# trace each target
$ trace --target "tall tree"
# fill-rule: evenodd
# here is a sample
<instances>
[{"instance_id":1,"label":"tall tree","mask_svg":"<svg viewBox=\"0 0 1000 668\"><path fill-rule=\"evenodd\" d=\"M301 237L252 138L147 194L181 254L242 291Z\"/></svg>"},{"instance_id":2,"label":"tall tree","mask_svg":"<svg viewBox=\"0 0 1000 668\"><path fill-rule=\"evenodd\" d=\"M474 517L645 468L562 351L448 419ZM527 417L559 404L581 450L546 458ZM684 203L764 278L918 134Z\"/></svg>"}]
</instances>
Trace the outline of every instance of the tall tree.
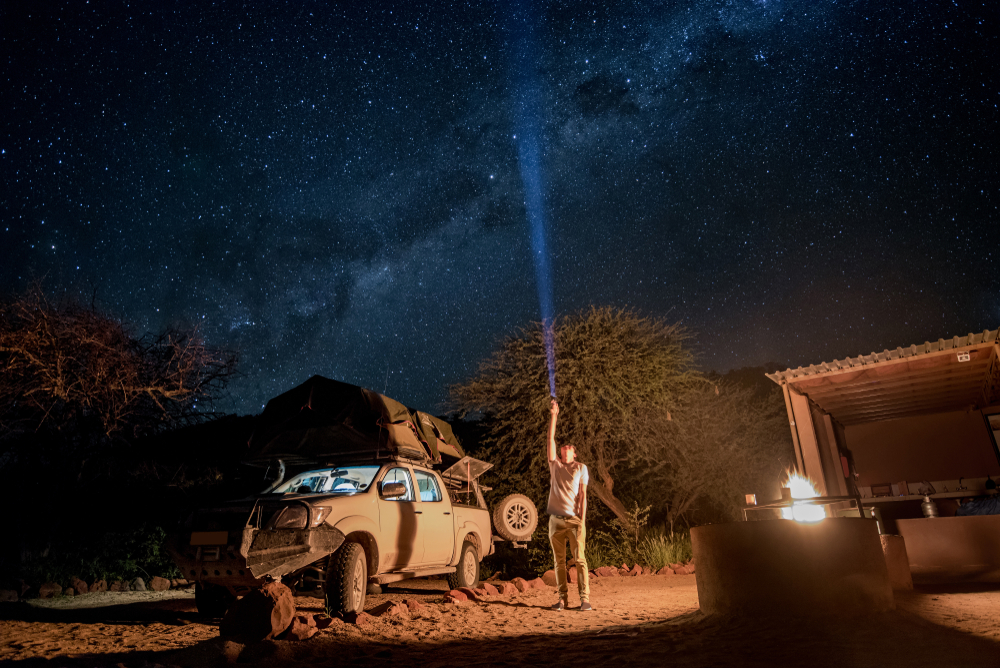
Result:
<instances>
[{"instance_id":1,"label":"tall tree","mask_svg":"<svg viewBox=\"0 0 1000 668\"><path fill-rule=\"evenodd\" d=\"M647 416L652 412L665 414L679 407L684 396L707 383L694 367L694 356L686 344L689 335L682 327L622 309L596 307L557 320L553 325L556 350L556 382L561 409L557 442L575 444L579 458L591 467L591 489L622 523L629 523L629 513L615 489L620 472L656 456L658 440L648 430ZM450 389L450 407L463 415L478 412L488 415L488 452L495 461L503 460L508 474L519 476L539 502L542 498L548 469L544 448L549 417L548 379L542 325L538 322L503 341L496 352L482 364L475 377Z\"/></svg>"},{"instance_id":2,"label":"tall tree","mask_svg":"<svg viewBox=\"0 0 1000 668\"><path fill-rule=\"evenodd\" d=\"M20 296L0 303L0 442L15 440L22 434L61 433L67 439L78 438L81 433L91 434L107 442L153 433L162 428L197 422L205 413L204 407L223 391L236 366L236 354L209 348L196 332L171 330L154 336L135 337L121 321L74 301L54 303L37 287Z\"/></svg>"}]
</instances>

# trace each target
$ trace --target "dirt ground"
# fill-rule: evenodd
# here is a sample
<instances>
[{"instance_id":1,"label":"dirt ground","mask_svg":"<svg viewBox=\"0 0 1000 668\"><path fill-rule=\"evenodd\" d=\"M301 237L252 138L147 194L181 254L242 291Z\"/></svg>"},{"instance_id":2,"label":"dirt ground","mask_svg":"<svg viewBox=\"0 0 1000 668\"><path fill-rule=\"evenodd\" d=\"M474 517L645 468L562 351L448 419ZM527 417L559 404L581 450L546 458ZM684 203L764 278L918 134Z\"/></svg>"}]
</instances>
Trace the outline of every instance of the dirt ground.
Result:
<instances>
[{"instance_id":1,"label":"dirt ground","mask_svg":"<svg viewBox=\"0 0 1000 668\"><path fill-rule=\"evenodd\" d=\"M695 575L664 577L611 578L592 580L593 613L546 610L555 600L554 590L530 590L507 599L447 605L440 602L447 587L443 581L418 580L391 584L382 595L368 597L367 610L391 600L416 599L426 606L407 619L377 618L365 627L338 622L307 641L270 641L244 646L220 639L217 624L200 620L189 592L94 594L57 601L0 605L0 664L145 668L153 666L220 667L232 662L248 666L274 667L306 663L315 666L373 665L452 666L556 665L589 666L757 666L1000 667L1000 585L925 587L897 595L897 611L858 619L792 620L708 617L699 613ZM300 612L322 613L319 599L299 598Z\"/></svg>"}]
</instances>

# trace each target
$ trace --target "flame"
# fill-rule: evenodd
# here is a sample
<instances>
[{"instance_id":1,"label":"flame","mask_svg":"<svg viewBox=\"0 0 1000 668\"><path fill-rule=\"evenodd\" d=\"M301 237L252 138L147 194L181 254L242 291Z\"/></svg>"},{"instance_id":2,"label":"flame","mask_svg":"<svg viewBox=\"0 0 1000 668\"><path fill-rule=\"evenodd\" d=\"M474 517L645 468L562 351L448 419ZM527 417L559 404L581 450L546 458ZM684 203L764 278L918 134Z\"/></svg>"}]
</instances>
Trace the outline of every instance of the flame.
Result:
<instances>
[{"instance_id":1,"label":"flame","mask_svg":"<svg viewBox=\"0 0 1000 668\"><path fill-rule=\"evenodd\" d=\"M826 518L826 512L823 506L807 504L797 504L792 507L781 509L782 519L793 519L800 522L815 522ZM792 499L806 499L819 497L818 493L810 480L794 472L790 472L784 487L790 488Z\"/></svg>"}]
</instances>

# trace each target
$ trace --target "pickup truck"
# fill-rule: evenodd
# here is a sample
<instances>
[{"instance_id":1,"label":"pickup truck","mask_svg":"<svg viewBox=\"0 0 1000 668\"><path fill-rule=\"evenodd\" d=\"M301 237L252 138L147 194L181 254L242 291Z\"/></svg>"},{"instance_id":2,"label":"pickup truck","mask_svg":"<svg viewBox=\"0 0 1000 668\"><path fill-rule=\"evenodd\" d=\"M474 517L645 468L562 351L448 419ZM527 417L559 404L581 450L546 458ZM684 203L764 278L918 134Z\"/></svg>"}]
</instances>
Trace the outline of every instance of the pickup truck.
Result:
<instances>
[{"instance_id":1,"label":"pickup truck","mask_svg":"<svg viewBox=\"0 0 1000 668\"><path fill-rule=\"evenodd\" d=\"M269 402L251 441L251 463L277 470L276 479L259 495L196 510L168 546L184 578L195 581L197 610L205 616L220 617L236 597L277 579L301 595L324 596L329 612L361 612L369 587L415 577L445 575L452 588L478 584L480 560L494 551L494 540L506 539L518 544L530 538L537 525L537 513L531 501L521 494L510 495L497 505L492 518L500 536L495 536L478 477L492 465L465 455L447 423L364 389L314 376L306 400L289 419L286 409L302 402L282 401L289 394L303 395L301 386ZM317 389L352 395L329 403L338 410L317 409ZM286 404L278 417L268 411L274 403ZM327 418L302 413L321 410ZM380 437L365 443L372 432ZM379 426L373 432L370 418Z\"/></svg>"}]
</instances>

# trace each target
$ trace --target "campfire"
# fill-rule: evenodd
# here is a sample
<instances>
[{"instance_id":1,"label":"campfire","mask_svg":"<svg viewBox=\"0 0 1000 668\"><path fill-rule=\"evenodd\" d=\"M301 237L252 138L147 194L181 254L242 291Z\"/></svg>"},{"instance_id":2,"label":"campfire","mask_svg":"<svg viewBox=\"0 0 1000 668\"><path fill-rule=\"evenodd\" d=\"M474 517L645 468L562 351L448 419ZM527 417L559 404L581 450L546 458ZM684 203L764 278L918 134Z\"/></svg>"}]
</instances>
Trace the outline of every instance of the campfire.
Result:
<instances>
[{"instance_id":1,"label":"campfire","mask_svg":"<svg viewBox=\"0 0 1000 668\"><path fill-rule=\"evenodd\" d=\"M800 522L816 522L822 520L827 516L824 506L807 503L793 502L792 507L782 508L781 515L783 519L790 519ZM800 475L796 472L789 472L787 482L782 486L790 491L790 497L794 500L819 498L819 494L810 480ZM785 493L783 489L783 497Z\"/></svg>"}]
</instances>

